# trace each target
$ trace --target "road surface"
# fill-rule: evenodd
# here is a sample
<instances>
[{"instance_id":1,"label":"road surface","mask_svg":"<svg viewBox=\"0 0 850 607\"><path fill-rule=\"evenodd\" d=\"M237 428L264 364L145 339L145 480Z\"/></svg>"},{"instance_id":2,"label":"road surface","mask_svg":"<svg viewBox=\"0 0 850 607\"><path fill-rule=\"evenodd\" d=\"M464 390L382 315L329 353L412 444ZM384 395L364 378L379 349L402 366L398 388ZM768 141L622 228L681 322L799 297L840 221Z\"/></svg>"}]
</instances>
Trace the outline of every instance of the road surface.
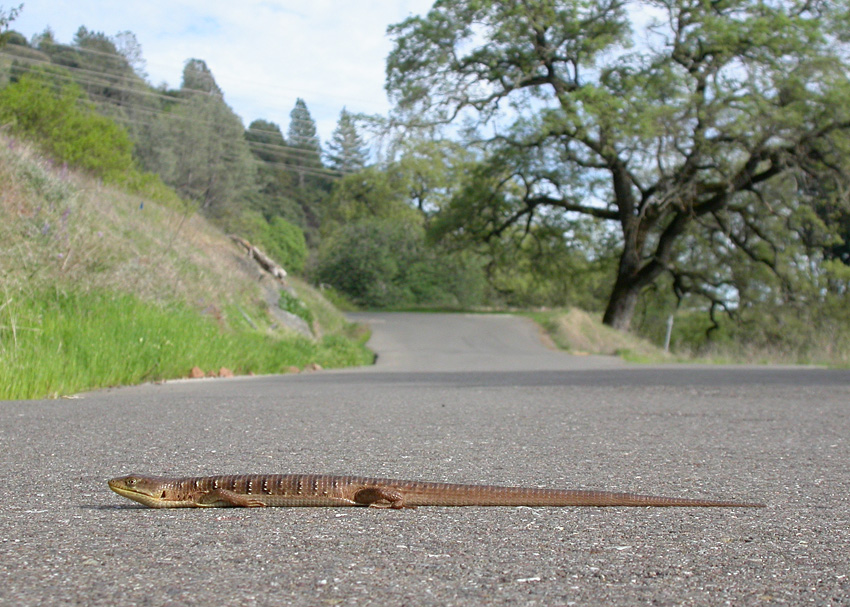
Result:
<instances>
[{"instance_id":1,"label":"road surface","mask_svg":"<svg viewBox=\"0 0 850 607\"><path fill-rule=\"evenodd\" d=\"M377 364L372 368L285 376L171 382L83 394L80 399L0 403L0 470L4 502L0 514L0 605L820 605L850 605L850 444L850 372L810 368L635 366L605 357L575 357L545 347L531 321L504 315L383 314L360 317L372 325ZM527 508L421 508L413 512L347 508L151 510L142 508L108 491L106 480L131 471L179 475L258 472L350 473L431 480L619 490L764 501L767 509Z\"/></svg>"}]
</instances>

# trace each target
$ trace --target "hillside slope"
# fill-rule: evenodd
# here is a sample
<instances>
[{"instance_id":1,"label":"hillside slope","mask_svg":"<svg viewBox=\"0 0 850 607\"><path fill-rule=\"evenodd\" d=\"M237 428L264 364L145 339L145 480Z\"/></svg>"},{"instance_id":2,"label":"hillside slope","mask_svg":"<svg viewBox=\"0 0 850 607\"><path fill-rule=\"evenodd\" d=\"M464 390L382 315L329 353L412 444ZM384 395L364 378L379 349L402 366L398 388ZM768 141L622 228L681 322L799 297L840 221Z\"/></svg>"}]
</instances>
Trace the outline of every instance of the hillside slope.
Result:
<instances>
[{"instance_id":1,"label":"hillside slope","mask_svg":"<svg viewBox=\"0 0 850 607\"><path fill-rule=\"evenodd\" d=\"M308 366L336 366L367 363L370 355L342 334L351 329L325 305L315 315L300 303L297 294L309 288L298 280L289 280L289 292L283 295L284 308L312 322L308 323L276 308L282 285L255 265L235 244L187 206L158 204L126 193L52 163L22 141L0 134L0 208L3 218L0 233L0 398L25 398L59 394L102 386L186 375L194 365L207 370L225 367L241 373L270 373ZM143 363L127 373L114 373L111 369L141 358ZM91 329L90 342L77 341ZM307 299L317 302L318 294L309 292ZM102 359L103 369L97 371L94 361Z\"/></svg>"}]
</instances>

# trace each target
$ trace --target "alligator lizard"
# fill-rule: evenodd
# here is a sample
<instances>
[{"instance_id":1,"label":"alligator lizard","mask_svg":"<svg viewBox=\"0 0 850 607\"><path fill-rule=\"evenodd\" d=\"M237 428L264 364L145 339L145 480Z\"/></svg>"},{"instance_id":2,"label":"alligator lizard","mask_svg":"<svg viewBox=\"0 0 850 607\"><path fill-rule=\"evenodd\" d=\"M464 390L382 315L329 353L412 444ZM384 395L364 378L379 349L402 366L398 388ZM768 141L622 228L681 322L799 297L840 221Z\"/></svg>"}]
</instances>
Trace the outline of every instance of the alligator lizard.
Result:
<instances>
[{"instance_id":1,"label":"alligator lizard","mask_svg":"<svg viewBox=\"0 0 850 607\"><path fill-rule=\"evenodd\" d=\"M276 506L367 506L375 508L415 508L419 506L680 506L703 507L761 507L765 505L738 501L677 498L603 491L554 489L442 483L354 476L301 474L268 474L264 475L227 475L200 477L165 477L130 475L110 480L109 485L112 490L123 496L153 508L178 507L253 507Z\"/></svg>"}]
</instances>

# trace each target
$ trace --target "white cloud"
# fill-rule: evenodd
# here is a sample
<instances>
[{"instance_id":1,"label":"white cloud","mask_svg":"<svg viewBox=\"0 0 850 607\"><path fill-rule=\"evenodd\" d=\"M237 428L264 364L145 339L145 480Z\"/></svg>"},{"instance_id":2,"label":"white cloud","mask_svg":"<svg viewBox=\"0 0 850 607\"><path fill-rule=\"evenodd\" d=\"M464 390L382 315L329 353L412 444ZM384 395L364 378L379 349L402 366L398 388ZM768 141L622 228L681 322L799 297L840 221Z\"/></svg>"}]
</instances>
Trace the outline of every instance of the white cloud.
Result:
<instances>
[{"instance_id":1,"label":"white cloud","mask_svg":"<svg viewBox=\"0 0 850 607\"><path fill-rule=\"evenodd\" d=\"M353 112L382 113L389 109L383 88L385 59L392 46L385 28L413 14L423 14L434 0L352 0L346 3L330 0L245 0L236 3L222 0L202 0L122 2L111 0L76 0L72 3L58 0L28 0L12 28L29 37L50 27L60 42L70 42L80 25L111 36L129 29L141 44L151 83L157 85L164 81L171 87L179 87L184 61L194 57L206 61L228 102L247 124L257 117L279 123L285 132L296 97L304 98L318 126L323 142L329 138L343 105Z\"/></svg>"}]
</instances>

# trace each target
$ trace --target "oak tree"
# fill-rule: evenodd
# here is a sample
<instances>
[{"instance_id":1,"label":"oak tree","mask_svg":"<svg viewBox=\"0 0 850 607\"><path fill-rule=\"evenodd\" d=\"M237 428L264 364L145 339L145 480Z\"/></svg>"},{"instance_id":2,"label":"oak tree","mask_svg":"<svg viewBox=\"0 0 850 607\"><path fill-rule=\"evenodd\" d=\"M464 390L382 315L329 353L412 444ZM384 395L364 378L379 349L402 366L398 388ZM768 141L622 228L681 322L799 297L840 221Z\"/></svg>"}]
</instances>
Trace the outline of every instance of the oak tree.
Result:
<instances>
[{"instance_id":1,"label":"oak tree","mask_svg":"<svg viewBox=\"0 0 850 607\"><path fill-rule=\"evenodd\" d=\"M603 320L610 326L628 329L640 293L667 272L683 287L724 297L724 288L708 289L698 273L688 273L687 237L734 249L757 264L770 266L773 250L796 237L791 231L766 230L765 218L776 224L807 202L794 190L804 179L846 183L842 153L850 123L849 89L842 28L848 16L841 3L779 0L438 0L427 15L411 17L389 29L395 43L387 64L387 88L396 105L396 117L408 126L450 124L471 128L469 140L481 143L486 153L484 188L476 197L465 197L467 219L485 236L497 236L517 223L529 226L543 214L585 215L613 226L619 234L618 268Z\"/></svg>"}]
</instances>

